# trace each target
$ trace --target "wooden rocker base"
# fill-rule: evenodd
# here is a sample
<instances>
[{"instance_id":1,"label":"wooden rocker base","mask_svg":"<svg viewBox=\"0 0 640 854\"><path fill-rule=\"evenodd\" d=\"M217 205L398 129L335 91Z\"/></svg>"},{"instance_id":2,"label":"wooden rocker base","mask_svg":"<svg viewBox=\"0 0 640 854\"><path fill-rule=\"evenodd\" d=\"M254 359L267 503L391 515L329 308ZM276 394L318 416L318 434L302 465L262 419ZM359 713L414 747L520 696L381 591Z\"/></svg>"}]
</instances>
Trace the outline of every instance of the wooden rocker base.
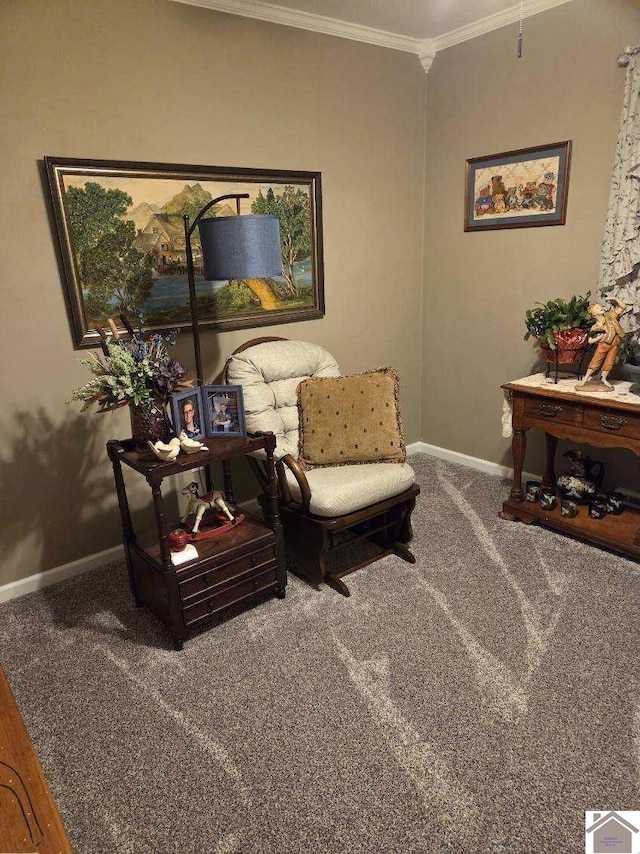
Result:
<instances>
[{"instance_id":1,"label":"wooden rocker base","mask_svg":"<svg viewBox=\"0 0 640 854\"><path fill-rule=\"evenodd\" d=\"M347 598L351 595L346 583L342 580L344 576L348 575L388 555L393 554L399 557L408 563L415 564L416 558L407 546L401 543L394 543L389 547L372 557L360 563L341 572L335 573L327 571L324 579L325 583Z\"/></svg>"},{"instance_id":2,"label":"wooden rocker base","mask_svg":"<svg viewBox=\"0 0 640 854\"><path fill-rule=\"evenodd\" d=\"M415 563L415 557L406 545L412 538L410 518L420 488L414 484L406 492L342 517L321 517L306 513L293 505L282 506L281 511L289 569L313 585L326 583L342 595L349 596L350 592L342 578L390 554L394 554L409 563ZM331 566L331 559L360 540L367 540L376 546L375 554L367 556L364 560L333 572Z\"/></svg>"},{"instance_id":3,"label":"wooden rocker base","mask_svg":"<svg viewBox=\"0 0 640 854\"><path fill-rule=\"evenodd\" d=\"M293 505L282 506L281 511L288 562L292 570L314 585L326 582L343 595L348 595L348 589L341 578L393 552L408 562L414 562L415 558L404 544L409 542L412 537L410 518L420 488L414 484L410 489L399 495L341 517L321 517L306 513ZM374 555L341 571L331 572L330 558L360 540L369 540L378 547Z\"/></svg>"},{"instance_id":4,"label":"wooden rocker base","mask_svg":"<svg viewBox=\"0 0 640 854\"><path fill-rule=\"evenodd\" d=\"M328 573L325 577L325 582L333 589L345 597L350 597L350 592L346 584L343 582L341 577L337 574Z\"/></svg>"},{"instance_id":5,"label":"wooden rocker base","mask_svg":"<svg viewBox=\"0 0 640 854\"><path fill-rule=\"evenodd\" d=\"M393 554L399 557L405 561L411 564L416 564L416 558L410 550L405 544L401 543L395 543L390 550Z\"/></svg>"}]
</instances>

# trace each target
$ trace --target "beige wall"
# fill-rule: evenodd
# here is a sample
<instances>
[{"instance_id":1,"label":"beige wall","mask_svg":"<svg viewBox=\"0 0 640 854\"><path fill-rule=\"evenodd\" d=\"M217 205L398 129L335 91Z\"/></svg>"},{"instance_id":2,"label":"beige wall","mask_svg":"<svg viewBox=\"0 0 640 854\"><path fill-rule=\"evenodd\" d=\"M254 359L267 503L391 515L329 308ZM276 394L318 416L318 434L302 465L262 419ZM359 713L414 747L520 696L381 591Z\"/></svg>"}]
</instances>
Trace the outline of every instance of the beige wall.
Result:
<instances>
[{"instance_id":1,"label":"beige wall","mask_svg":"<svg viewBox=\"0 0 640 854\"><path fill-rule=\"evenodd\" d=\"M498 384L531 373L536 363L534 346L523 341L525 310L538 301L594 290L622 100L624 73L615 62L624 45L640 43L640 6L627 0L575 0L524 21L524 57L515 60L517 25L510 26L438 53L428 77L426 175L424 335L422 433L425 441L483 459L510 464L510 447L500 434L501 395ZM566 226L463 233L464 165L467 158L569 139L574 141ZM626 469L628 485L640 483L639 461L629 453ZM532 437L534 452L526 461L530 471L540 466L539 438Z\"/></svg>"},{"instance_id":2,"label":"beige wall","mask_svg":"<svg viewBox=\"0 0 640 854\"><path fill-rule=\"evenodd\" d=\"M500 438L500 382L529 373L535 362L533 347L522 341L524 310L536 301L587 290L595 283L624 79L614 60L624 45L640 43L640 11L629 0L576 0L526 21L524 59L514 60L517 26L508 27L439 53L426 79L416 56L159 0L25 0L0 3L1 27L4 195L0 211L3 238L2 411L0 418L0 585L116 545L120 535L112 477L104 452L105 439L128 434L127 412L95 417L65 404L71 389L87 379L73 349L37 161L44 155L310 170L322 171L327 316L322 320L256 330L255 334L280 334L324 343L338 358L346 373L391 362L401 371L407 437L497 462L509 462L509 444ZM566 226L463 234L464 163L466 158L566 139L574 142ZM226 354L254 332L203 335L205 359L212 377ZM190 339L184 335L177 354L191 360ZM638 460L630 458L626 476L638 480ZM148 492L137 488L136 505L148 506Z\"/></svg>"},{"instance_id":3,"label":"beige wall","mask_svg":"<svg viewBox=\"0 0 640 854\"><path fill-rule=\"evenodd\" d=\"M3 153L2 382L0 465L0 585L118 544L120 533L111 472L104 450L105 439L129 434L126 411L107 415L79 415L77 405L65 406L72 388L88 378L73 349L37 162L44 155L322 171L324 213L326 317L322 320L244 332L202 335L205 358L211 377L234 346L258 334L277 334L320 342L335 354L345 372L392 363L400 370L408 441L419 439L419 343L421 319L425 77L416 56L160 0L22 0L1 3ZM181 351L190 360L187 335Z\"/></svg>"}]
</instances>

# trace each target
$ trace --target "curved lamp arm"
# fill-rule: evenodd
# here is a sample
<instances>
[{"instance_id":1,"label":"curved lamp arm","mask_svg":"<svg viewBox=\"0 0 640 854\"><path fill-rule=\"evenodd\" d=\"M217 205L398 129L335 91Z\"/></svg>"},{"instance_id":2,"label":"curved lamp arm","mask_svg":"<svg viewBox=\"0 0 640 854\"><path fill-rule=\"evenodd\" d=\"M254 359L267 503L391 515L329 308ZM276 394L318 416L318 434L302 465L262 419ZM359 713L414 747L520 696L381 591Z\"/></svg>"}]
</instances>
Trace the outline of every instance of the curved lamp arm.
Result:
<instances>
[{"instance_id":1,"label":"curved lamp arm","mask_svg":"<svg viewBox=\"0 0 640 854\"><path fill-rule=\"evenodd\" d=\"M216 204L227 199L236 199L237 207L237 212L239 216L240 199L251 197L247 192L243 194L227 194L213 199L209 202L199 211L190 227L188 226L189 220L188 214L184 214L183 217L185 224L185 231L187 239L190 238L195 228L206 212Z\"/></svg>"},{"instance_id":2,"label":"curved lamp arm","mask_svg":"<svg viewBox=\"0 0 640 854\"><path fill-rule=\"evenodd\" d=\"M184 213L183 218L185 238L185 247L190 306L196 370L196 378L199 385L203 385L202 367L199 332L198 314L195 284L195 277L191 244L191 237L195 228L207 211L217 203L229 199L236 199L237 211L238 215L240 208L240 199L249 198L249 194L226 194L211 200L199 212L191 225L189 215Z\"/></svg>"}]
</instances>

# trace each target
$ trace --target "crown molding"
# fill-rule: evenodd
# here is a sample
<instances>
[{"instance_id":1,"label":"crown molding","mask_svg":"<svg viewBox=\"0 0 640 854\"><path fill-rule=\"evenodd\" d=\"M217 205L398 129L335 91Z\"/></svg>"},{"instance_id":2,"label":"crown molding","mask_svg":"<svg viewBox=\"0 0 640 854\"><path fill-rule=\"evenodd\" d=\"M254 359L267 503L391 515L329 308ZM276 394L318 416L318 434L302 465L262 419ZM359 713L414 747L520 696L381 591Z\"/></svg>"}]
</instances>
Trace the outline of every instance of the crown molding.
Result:
<instances>
[{"instance_id":1,"label":"crown molding","mask_svg":"<svg viewBox=\"0 0 640 854\"><path fill-rule=\"evenodd\" d=\"M520 15L520 4L516 5L472 23L431 39L419 39L316 14L301 11L278 5L265 4L257 0L171 0L180 3L296 28L416 54L427 74L437 52L447 48L519 21ZM524 0L523 14L526 18L571 1L567 0Z\"/></svg>"},{"instance_id":2,"label":"crown molding","mask_svg":"<svg viewBox=\"0 0 640 854\"><path fill-rule=\"evenodd\" d=\"M276 5L264 4L256 0L173 0L178 2L218 11L325 34L347 39L417 54L423 44L422 40L328 17Z\"/></svg>"},{"instance_id":3,"label":"crown molding","mask_svg":"<svg viewBox=\"0 0 640 854\"><path fill-rule=\"evenodd\" d=\"M443 34L430 40L434 46L436 52L477 37L517 22L520 20L520 8L518 4L467 25ZM547 10L572 1L570 0L524 0L524 17L528 18Z\"/></svg>"},{"instance_id":4,"label":"crown molding","mask_svg":"<svg viewBox=\"0 0 640 854\"><path fill-rule=\"evenodd\" d=\"M427 75L435 58L436 50L433 40L423 40L418 51L418 57L425 73Z\"/></svg>"}]
</instances>

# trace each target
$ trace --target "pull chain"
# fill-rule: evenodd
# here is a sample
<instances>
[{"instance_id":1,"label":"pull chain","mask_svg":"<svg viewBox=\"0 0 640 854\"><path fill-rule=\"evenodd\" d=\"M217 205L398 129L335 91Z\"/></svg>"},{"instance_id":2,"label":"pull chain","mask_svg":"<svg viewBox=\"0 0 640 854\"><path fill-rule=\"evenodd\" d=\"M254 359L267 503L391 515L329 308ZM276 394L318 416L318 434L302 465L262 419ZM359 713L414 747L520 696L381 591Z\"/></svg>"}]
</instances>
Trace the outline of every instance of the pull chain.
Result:
<instances>
[{"instance_id":1,"label":"pull chain","mask_svg":"<svg viewBox=\"0 0 640 854\"><path fill-rule=\"evenodd\" d=\"M522 57L523 30L524 8L524 0L520 0L520 8L519 31L517 45L517 53L516 55L518 59Z\"/></svg>"}]
</instances>

